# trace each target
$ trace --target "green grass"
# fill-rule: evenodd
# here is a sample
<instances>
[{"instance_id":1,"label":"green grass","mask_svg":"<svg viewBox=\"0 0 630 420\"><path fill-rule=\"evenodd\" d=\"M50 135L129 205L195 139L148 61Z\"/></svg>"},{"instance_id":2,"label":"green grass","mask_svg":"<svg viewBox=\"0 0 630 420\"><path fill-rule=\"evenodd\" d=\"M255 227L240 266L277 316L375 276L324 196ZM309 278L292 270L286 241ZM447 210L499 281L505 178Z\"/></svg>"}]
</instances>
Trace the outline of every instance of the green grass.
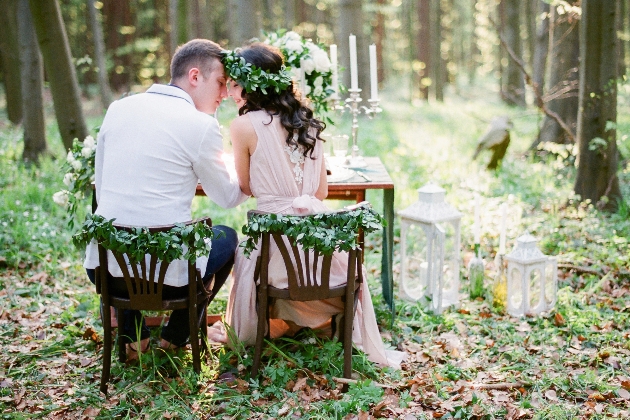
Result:
<instances>
[{"instance_id":1,"label":"green grass","mask_svg":"<svg viewBox=\"0 0 630 420\"><path fill-rule=\"evenodd\" d=\"M380 156L396 185L395 210L403 209L418 199L415 190L431 180L447 189L447 200L462 212L462 256L471 253L473 193L482 195L482 255L488 264L498 248L499 203L509 203L508 250L524 230L537 236L543 253L557 256L561 265L557 306L548 316L516 319L492 309L484 300L468 301L463 269L461 307L436 316L416 303L397 300L398 314L391 330L389 310L382 301L379 282L381 234L366 237L366 268L385 345L406 350L411 357L401 371L376 367L357 351L352 358L356 383L343 395L332 378L341 375L340 345L306 330L296 337L270 341L259 379L248 378L253 350L214 347L199 376L193 373L190 352L166 354L153 346L138 365L126 367L113 360L109 398L99 394L102 330L98 315L98 300L81 267L81 252L72 247L65 212L51 201L52 194L62 187L60 166L65 154L54 123L48 125L50 155L38 167L21 164L21 133L18 129L0 125L0 311L0 418L66 418L94 416L98 418L305 418L318 419L341 418L364 411L376 416L401 418L408 413L419 418L501 419L521 413L523 418L548 419L594 418L629 418L630 408L625 390L630 372L630 262L628 206L624 203L617 214L603 214L587 203L578 204L571 190L576 170L571 157L557 147L536 158L527 153L541 117L537 112L506 107L491 93L474 87L448 96L446 103L408 103L394 91L384 92L383 113L373 120L360 116L359 145L366 155ZM470 157L491 116L508 114L514 122L511 144L502 168L493 174L483 169L487 154L474 163ZM224 224L240 230L253 199L232 210L222 209L200 196L193 203L194 216L211 215L214 224ZM618 137L623 159L630 157L630 86L620 86ZM474 389L470 385L521 382L521 387L494 390ZM624 194L630 196L630 168L625 161L619 173ZM337 123L330 131L350 133L348 114L332 116ZM227 295L226 289L210 307L212 313L224 312ZM235 107L228 103L220 113L220 121L227 126ZM367 197L379 211L382 207L382 193L370 190ZM239 376L235 383L221 383L216 379L227 371ZM400 258L397 237L394 252L394 272L397 281ZM94 116L88 125L96 127L103 116ZM598 275L586 273L582 268L598 271ZM344 203L328 202L334 208ZM489 264L487 276L494 275Z\"/></svg>"}]
</instances>

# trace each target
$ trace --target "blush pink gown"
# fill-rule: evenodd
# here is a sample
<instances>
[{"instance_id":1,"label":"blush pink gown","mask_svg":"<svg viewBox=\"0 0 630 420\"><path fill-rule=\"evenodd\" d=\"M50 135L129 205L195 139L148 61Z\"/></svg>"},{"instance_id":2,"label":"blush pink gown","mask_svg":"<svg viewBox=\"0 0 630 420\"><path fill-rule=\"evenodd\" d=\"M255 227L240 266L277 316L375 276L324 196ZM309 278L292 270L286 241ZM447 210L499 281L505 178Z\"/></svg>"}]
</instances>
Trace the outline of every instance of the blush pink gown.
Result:
<instances>
[{"instance_id":1,"label":"blush pink gown","mask_svg":"<svg viewBox=\"0 0 630 420\"><path fill-rule=\"evenodd\" d=\"M302 164L291 161L289 152L285 150L287 133L276 117L270 123L270 115L265 111L247 112L258 138L257 146L250 160L250 185L253 195L257 200L257 210L282 214L306 214L329 211L322 201L313 197L319 186L323 155L322 142L317 140L313 155L316 159L305 158ZM227 306L226 321L241 341L248 345L253 345L256 337L257 321L255 286L253 279L258 250L253 251L249 259L245 257L240 247L236 253L232 285ZM382 366L398 367L407 354L385 349L378 328L368 284L364 282L361 287L353 327L353 343L367 354L368 359ZM342 306L340 298L297 303L278 299L270 312L272 336L278 336L276 329L287 325L280 320L290 321L298 326L316 328L328 323L333 315L341 312ZM279 288L288 288L288 280L282 257L272 241L269 277L270 285ZM330 285L337 286L345 283L347 260L347 253L336 253L332 261ZM295 178L302 179L300 184Z\"/></svg>"}]
</instances>

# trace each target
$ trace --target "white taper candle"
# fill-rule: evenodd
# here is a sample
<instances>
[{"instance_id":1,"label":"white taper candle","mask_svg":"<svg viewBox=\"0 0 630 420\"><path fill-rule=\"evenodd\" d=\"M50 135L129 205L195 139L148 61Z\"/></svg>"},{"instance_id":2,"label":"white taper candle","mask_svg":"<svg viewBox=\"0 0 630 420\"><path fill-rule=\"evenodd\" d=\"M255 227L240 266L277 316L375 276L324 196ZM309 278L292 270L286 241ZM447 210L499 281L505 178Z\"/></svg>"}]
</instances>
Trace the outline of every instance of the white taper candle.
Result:
<instances>
[{"instance_id":1,"label":"white taper candle","mask_svg":"<svg viewBox=\"0 0 630 420\"><path fill-rule=\"evenodd\" d=\"M378 87L377 64L377 60L376 45L373 44L369 46L370 69L371 91L371 100L378 100Z\"/></svg>"},{"instance_id":2,"label":"white taper candle","mask_svg":"<svg viewBox=\"0 0 630 420\"><path fill-rule=\"evenodd\" d=\"M351 89L356 90L358 89L358 75L357 60L356 39L356 35L349 35L350 60L351 82Z\"/></svg>"}]
</instances>

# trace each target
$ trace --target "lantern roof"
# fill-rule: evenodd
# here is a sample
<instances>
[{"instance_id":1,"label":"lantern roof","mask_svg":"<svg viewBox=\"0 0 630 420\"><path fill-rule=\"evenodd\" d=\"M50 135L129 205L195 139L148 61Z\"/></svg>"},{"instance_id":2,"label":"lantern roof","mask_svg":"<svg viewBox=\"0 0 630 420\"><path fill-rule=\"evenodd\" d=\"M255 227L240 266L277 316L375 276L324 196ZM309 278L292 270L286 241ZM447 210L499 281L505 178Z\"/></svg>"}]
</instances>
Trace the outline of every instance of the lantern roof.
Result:
<instances>
[{"instance_id":1,"label":"lantern roof","mask_svg":"<svg viewBox=\"0 0 630 420\"><path fill-rule=\"evenodd\" d=\"M527 232L526 232L517 239L517 242L512 252L505 256L506 260L523 264L539 263L548 259L537 246L537 239Z\"/></svg>"},{"instance_id":2,"label":"lantern roof","mask_svg":"<svg viewBox=\"0 0 630 420\"><path fill-rule=\"evenodd\" d=\"M402 218L425 223L435 223L449 221L458 221L463 216L460 212L445 201L445 190L437 185L429 183L417 190L418 194L419 200L397 214Z\"/></svg>"}]
</instances>

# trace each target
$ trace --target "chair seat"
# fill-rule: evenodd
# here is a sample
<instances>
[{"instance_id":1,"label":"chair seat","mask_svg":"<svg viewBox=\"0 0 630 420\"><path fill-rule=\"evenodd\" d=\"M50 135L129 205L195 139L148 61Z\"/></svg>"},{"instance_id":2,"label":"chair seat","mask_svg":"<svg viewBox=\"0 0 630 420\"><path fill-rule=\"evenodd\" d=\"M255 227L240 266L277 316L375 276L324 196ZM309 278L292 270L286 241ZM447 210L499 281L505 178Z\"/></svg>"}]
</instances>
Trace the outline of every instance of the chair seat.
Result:
<instances>
[{"instance_id":1,"label":"chair seat","mask_svg":"<svg viewBox=\"0 0 630 420\"><path fill-rule=\"evenodd\" d=\"M285 289L277 288L272 286L268 286L268 297L273 298L288 300L301 301L310 301L323 299L321 297L316 295L309 297L297 297L291 298L290 294L289 289ZM326 298L332 298L345 296L346 292L346 284L343 285L327 289L326 290ZM358 281L355 285L355 292L359 290L360 284Z\"/></svg>"},{"instance_id":2,"label":"chair seat","mask_svg":"<svg viewBox=\"0 0 630 420\"><path fill-rule=\"evenodd\" d=\"M163 299L161 307L147 306L136 306L132 305L131 300L128 298L110 295L110 301L112 306L122 309L144 310L151 311L169 311L179 309L184 309L188 308L188 298L167 299ZM197 305L205 303L203 302L209 299L204 293L198 293L196 301Z\"/></svg>"}]
</instances>

